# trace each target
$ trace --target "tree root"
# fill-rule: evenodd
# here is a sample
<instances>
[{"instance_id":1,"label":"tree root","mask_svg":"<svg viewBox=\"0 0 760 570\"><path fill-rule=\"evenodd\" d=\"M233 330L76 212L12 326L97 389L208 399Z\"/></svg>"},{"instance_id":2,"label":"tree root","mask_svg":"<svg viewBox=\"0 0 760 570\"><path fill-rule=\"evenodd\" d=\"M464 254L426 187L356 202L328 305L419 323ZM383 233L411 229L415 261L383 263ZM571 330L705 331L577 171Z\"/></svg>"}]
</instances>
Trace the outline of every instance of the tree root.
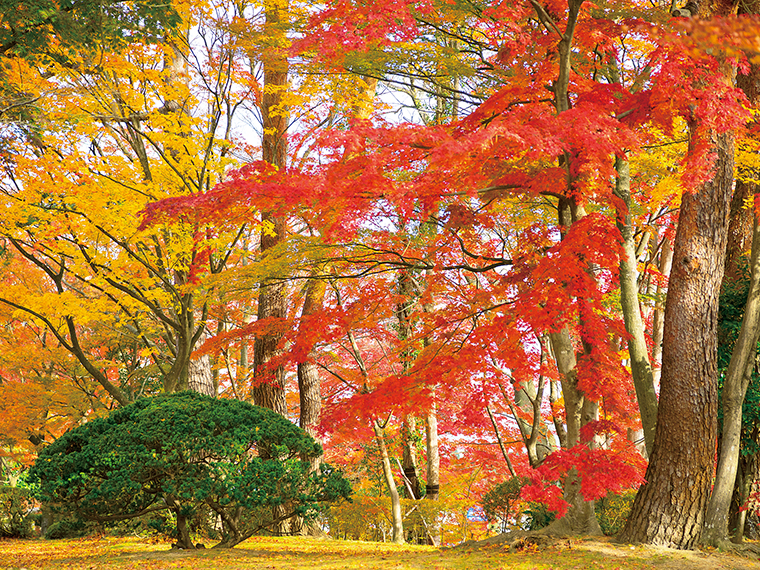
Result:
<instances>
[{"instance_id":1,"label":"tree root","mask_svg":"<svg viewBox=\"0 0 760 570\"><path fill-rule=\"evenodd\" d=\"M715 547L718 551L746 557L756 557L760 555L760 545L752 544L743 542L738 544L726 539L718 541L717 545L709 545Z\"/></svg>"},{"instance_id":2,"label":"tree root","mask_svg":"<svg viewBox=\"0 0 760 570\"><path fill-rule=\"evenodd\" d=\"M566 535L560 535L553 532L548 527L544 529L533 531L523 531L519 530L501 534L483 539L478 541L470 540L454 547L458 549L475 549L487 546L500 546L505 550L513 552L544 550L549 547L560 545L568 548L572 548L571 538Z\"/></svg>"}]
</instances>

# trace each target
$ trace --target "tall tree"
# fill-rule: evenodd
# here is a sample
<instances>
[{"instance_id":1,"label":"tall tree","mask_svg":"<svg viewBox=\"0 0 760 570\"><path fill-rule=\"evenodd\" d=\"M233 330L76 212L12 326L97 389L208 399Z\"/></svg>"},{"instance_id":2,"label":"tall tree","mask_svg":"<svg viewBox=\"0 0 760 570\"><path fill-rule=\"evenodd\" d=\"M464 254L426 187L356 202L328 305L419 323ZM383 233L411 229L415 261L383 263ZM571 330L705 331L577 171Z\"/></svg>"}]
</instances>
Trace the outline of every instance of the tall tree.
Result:
<instances>
[{"instance_id":1,"label":"tall tree","mask_svg":"<svg viewBox=\"0 0 760 570\"><path fill-rule=\"evenodd\" d=\"M247 95L248 85L241 91L241 72L231 59L230 35L211 18L205 4L183 14L187 23L210 41L189 53L182 34L170 35L163 42L139 44L124 53L82 52L77 63L50 65L44 74L32 68L12 80L23 87L29 74L43 87L45 106L37 102L35 118L5 142L1 191L8 212L0 231L16 253L16 260L34 269L48 290L40 293L8 287L1 301L41 323L120 404L132 397L119 386L119 370L105 359L101 347L90 332L94 325L111 326L116 336L141 344L140 364L162 378L166 392L188 388L193 350L205 331L209 299L200 279L225 267L245 230L240 225L213 229L215 243L200 244L200 236L210 228L177 222L142 229L140 210L154 199L202 193L214 185L230 162L231 120L237 107L235 98ZM195 82L183 79L189 74L202 79L203 89L195 95ZM91 65L99 57L101 66Z\"/></svg>"},{"instance_id":2,"label":"tall tree","mask_svg":"<svg viewBox=\"0 0 760 570\"><path fill-rule=\"evenodd\" d=\"M285 97L288 85L287 29L289 14L287 3L269 1L264 4L265 16L264 28L269 41L262 58L264 80L261 104L262 124L262 160L276 169L284 170L287 165L288 150L287 143L287 132L289 113ZM272 364L279 351L280 335L273 331L269 331L256 338L254 349L254 368L255 382L253 390L254 403L275 411L283 416L287 415L284 387L284 369L281 364ZM267 319L277 320L285 317L286 302L283 282L275 278L261 282L258 306L258 318L261 322ZM262 212L262 227L260 240L262 255L284 241L286 230L286 219L270 210Z\"/></svg>"},{"instance_id":3,"label":"tall tree","mask_svg":"<svg viewBox=\"0 0 760 570\"><path fill-rule=\"evenodd\" d=\"M671 272L666 303L660 400L654 447L643 485L634 502L631 514L621 535L622 540L645 542L678 548L691 548L700 538L712 481L717 425L717 322L720 287L723 275L734 167L734 141L732 132L721 132L698 115L689 116L692 152L708 149L717 155L709 176L693 193L684 193L673 250L674 265ZM727 2L700 9L700 16L729 15L737 9L733 3ZM732 80L730 69L725 61L715 76L701 79L724 85Z\"/></svg>"},{"instance_id":4,"label":"tall tree","mask_svg":"<svg viewBox=\"0 0 760 570\"><path fill-rule=\"evenodd\" d=\"M748 229L752 220L751 241L749 266L750 282L742 323L723 382L722 397L722 424L715 480L708 504L702 542L717 546L728 539L733 529L729 529L729 512L737 480L742 432L743 404L754 371L760 325L758 314L760 310L760 229L757 218L757 208L746 208L747 199L756 200L759 189L753 175L746 176L746 169L740 165L738 178L731 202L725 272L722 290L729 282L737 279L739 259L746 250ZM751 64L748 70L737 77L737 86L742 89L751 105L756 107L760 101L760 65ZM759 14L760 2L748 2L739 7L740 14Z\"/></svg>"}]
</instances>

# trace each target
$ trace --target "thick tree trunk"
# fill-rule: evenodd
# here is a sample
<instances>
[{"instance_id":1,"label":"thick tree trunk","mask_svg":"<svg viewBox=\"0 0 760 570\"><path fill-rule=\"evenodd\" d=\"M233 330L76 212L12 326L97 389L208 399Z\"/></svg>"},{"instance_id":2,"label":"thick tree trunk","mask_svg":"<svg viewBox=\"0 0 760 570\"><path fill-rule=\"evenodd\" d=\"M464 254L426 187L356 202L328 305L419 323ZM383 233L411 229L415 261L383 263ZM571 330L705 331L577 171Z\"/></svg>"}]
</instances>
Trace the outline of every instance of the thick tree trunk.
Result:
<instances>
[{"instance_id":1,"label":"thick tree trunk","mask_svg":"<svg viewBox=\"0 0 760 570\"><path fill-rule=\"evenodd\" d=\"M321 383L317 368L312 359L314 355L310 351L306 361L298 364L298 374L300 409L299 426L314 438L318 440L318 431L321 415ZM325 282L315 279L310 279L305 287L302 317L310 317L319 312L322 308L325 292Z\"/></svg>"},{"instance_id":2,"label":"thick tree trunk","mask_svg":"<svg viewBox=\"0 0 760 570\"><path fill-rule=\"evenodd\" d=\"M655 391L653 375L646 343L645 327L642 319L638 296L638 276L633 229L630 213L631 200L630 195L630 176L628 160L617 156L616 161L617 178L615 194L624 204L625 208L617 208L617 225L622 235L624 254L620 259L619 273L621 304L626 330L629 335L627 343L630 357L632 375L642 423L647 455L651 455L657 419L657 396Z\"/></svg>"},{"instance_id":3,"label":"thick tree trunk","mask_svg":"<svg viewBox=\"0 0 760 570\"><path fill-rule=\"evenodd\" d=\"M719 458L715 480L706 515L702 540L706 544L717 546L728 538L729 530L728 525L729 509L736 479L741 439L743 402L753 369L758 339L760 335L760 226L755 219L753 226L752 252L750 266L750 285L741 328L733 350L729 366L724 379L722 395L723 419Z\"/></svg>"},{"instance_id":4,"label":"thick tree trunk","mask_svg":"<svg viewBox=\"0 0 760 570\"><path fill-rule=\"evenodd\" d=\"M188 366L188 389L212 397L216 397L216 389L210 356L207 354L190 359ZM205 340L208 336L204 330L204 333L194 345L200 344L200 341Z\"/></svg>"},{"instance_id":5,"label":"thick tree trunk","mask_svg":"<svg viewBox=\"0 0 760 570\"><path fill-rule=\"evenodd\" d=\"M271 44L264 52L262 59L264 80L261 108L263 126L262 147L262 159L280 169L285 169L287 160L287 142L286 135L288 116L285 100L288 78L288 59L285 51L286 39L283 27L288 9L287 4L268 1L265 5L265 30ZM285 416L287 412L284 389L284 371L282 366L270 367L270 361L278 355L279 334L268 333L257 338L254 344L254 403ZM285 314L284 284L273 280L266 280L261 283L257 316L260 321L269 318L283 318ZM265 211L262 215L261 250L263 256L285 239L285 221Z\"/></svg>"},{"instance_id":6,"label":"thick tree trunk","mask_svg":"<svg viewBox=\"0 0 760 570\"><path fill-rule=\"evenodd\" d=\"M188 389L193 391L213 397L216 397L216 389L214 383L213 372L209 355L204 355L190 360L188 370Z\"/></svg>"},{"instance_id":7,"label":"thick tree trunk","mask_svg":"<svg viewBox=\"0 0 760 570\"><path fill-rule=\"evenodd\" d=\"M723 274L730 198L733 184L733 138L731 134L711 135L712 145L718 153L714 178L694 194L687 193L683 196L674 247L674 264L671 273L666 305L661 388L654 448L645 477L646 482L639 490L621 538L625 542L642 542L683 549L692 548L699 539L712 480L717 424L717 322L720 287Z\"/></svg>"},{"instance_id":8,"label":"thick tree trunk","mask_svg":"<svg viewBox=\"0 0 760 570\"><path fill-rule=\"evenodd\" d=\"M313 355L310 351L306 361L298 363L297 370L299 393L299 424L302 429L319 442L319 427L321 416L321 382L317 366L313 360ZM302 310L302 317L307 317L318 313L322 307L325 291L325 281L310 279L305 288L304 302ZM298 534L305 535L318 535L318 527L313 524L304 524L303 519L299 518L293 521L293 531ZM321 457L309 458L311 472L317 471L321 462Z\"/></svg>"}]
</instances>

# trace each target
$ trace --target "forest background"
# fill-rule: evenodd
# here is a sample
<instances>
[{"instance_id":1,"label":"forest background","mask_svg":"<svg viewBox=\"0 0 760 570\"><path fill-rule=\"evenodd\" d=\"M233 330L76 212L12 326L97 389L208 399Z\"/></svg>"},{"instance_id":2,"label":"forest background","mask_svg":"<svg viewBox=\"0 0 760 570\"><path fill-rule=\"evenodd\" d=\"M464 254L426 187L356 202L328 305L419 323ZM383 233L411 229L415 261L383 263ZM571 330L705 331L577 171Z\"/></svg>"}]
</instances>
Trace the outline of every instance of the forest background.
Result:
<instances>
[{"instance_id":1,"label":"forest background","mask_svg":"<svg viewBox=\"0 0 760 570\"><path fill-rule=\"evenodd\" d=\"M502 522L516 525L529 502L546 504L560 532L599 533L593 500L639 487L623 538L683 548L740 537L758 470L754 395L741 406L755 379L760 236L752 208L757 187L758 2L689 2L684 8L656 2L485 2L450 0L302 3L275 0L263 2L23 2L1 0L0 63L2 288L0 292L0 411L4 479L14 486L38 449L71 427L147 395L189 389L223 398L244 399L276 411L322 441L329 461L341 464L356 482L356 500L331 521L363 537L457 542L468 537L467 511L499 483L512 480L522 499Z\"/></svg>"}]
</instances>

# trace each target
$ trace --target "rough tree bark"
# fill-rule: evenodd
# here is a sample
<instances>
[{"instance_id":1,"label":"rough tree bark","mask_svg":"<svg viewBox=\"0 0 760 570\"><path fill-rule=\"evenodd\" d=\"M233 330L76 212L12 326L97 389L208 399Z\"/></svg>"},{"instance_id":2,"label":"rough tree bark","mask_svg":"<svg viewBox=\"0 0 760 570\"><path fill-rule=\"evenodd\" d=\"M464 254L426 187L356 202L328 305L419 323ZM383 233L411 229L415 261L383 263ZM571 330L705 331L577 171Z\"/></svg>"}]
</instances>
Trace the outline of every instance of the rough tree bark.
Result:
<instances>
[{"instance_id":1,"label":"rough tree bark","mask_svg":"<svg viewBox=\"0 0 760 570\"><path fill-rule=\"evenodd\" d=\"M287 3L266 1L264 6L265 12L265 29L270 43L263 52L262 59L264 79L261 107L263 128L262 145L262 159L280 169L285 168L287 160L287 144L286 133L288 122L288 114L284 99L287 88L289 63L287 58L284 26L288 9ZM287 411L284 389L284 369L280 366L271 369L269 362L278 355L279 334L268 333L256 338L254 345L254 382L253 395L255 404L275 411L285 417ZM257 317L260 321L269 318L284 318L285 312L284 283L274 280L265 280L260 284ZM269 212L262 212L262 221L264 225L260 236L262 257L285 239L285 221Z\"/></svg>"},{"instance_id":2,"label":"rough tree bark","mask_svg":"<svg viewBox=\"0 0 760 570\"><path fill-rule=\"evenodd\" d=\"M300 427L314 438L318 440L318 431L321 414L321 383L316 365L310 357L314 356L310 352L305 362L298 363L297 371L298 375L300 408L299 421ZM318 313L322 307L326 287L324 281L311 279L306 283L302 313L302 317L308 317ZM315 459L315 468L320 459Z\"/></svg>"},{"instance_id":3,"label":"rough tree bark","mask_svg":"<svg viewBox=\"0 0 760 570\"><path fill-rule=\"evenodd\" d=\"M760 334L760 228L754 209L745 207L744 200L758 193L758 184L738 180L731 202L726 254L724 282L738 278L738 262L745 251L749 235L751 239L750 274L750 284L742 324L723 383L722 400L723 420L715 482L708 505L701 542L717 547L729 538L729 512L736 482L741 440L743 404L755 365L758 338ZM760 66L755 64L750 67L749 74L737 77L737 84L754 104L760 101ZM744 8L760 7L760 2L753 2Z\"/></svg>"},{"instance_id":4,"label":"rough tree bark","mask_svg":"<svg viewBox=\"0 0 760 570\"><path fill-rule=\"evenodd\" d=\"M724 380L722 395L723 419L719 459L717 467L715 481L705 517L702 542L709 545L718 546L724 541L728 539L729 531L728 525L729 509L736 479L741 438L743 402L754 365L757 343L760 332L760 226L756 221L753 225L753 235L751 261L751 281L742 324Z\"/></svg>"},{"instance_id":5,"label":"rough tree bark","mask_svg":"<svg viewBox=\"0 0 760 570\"><path fill-rule=\"evenodd\" d=\"M733 136L710 134L711 142L717 153L714 177L693 194L687 193L683 196L674 246L674 257L666 303L661 388L654 448L645 477L646 481L637 494L631 513L620 538L628 542L642 542L682 549L692 548L699 539L712 478L716 440L717 408L717 321L720 286L723 274L730 198L733 184Z\"/></svg>"}]
</instances>

